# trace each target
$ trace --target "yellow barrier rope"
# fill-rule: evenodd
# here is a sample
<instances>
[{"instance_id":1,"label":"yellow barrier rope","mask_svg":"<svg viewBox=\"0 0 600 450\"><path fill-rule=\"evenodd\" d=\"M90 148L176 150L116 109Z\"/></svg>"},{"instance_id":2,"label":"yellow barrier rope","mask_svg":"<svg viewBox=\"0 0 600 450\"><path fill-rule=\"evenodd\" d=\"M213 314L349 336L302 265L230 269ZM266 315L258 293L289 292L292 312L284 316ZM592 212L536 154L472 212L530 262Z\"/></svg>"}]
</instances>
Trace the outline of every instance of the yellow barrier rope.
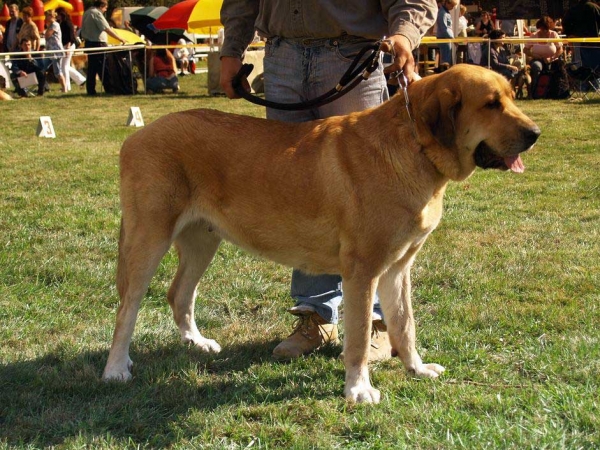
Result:
<instances>
[{"instance_id":1,"label":"yellow barrier rope","mask_svg":"<svg viewBox=\"0 0 600 450\"><path fill-rule=\"evenodd\" d=\"M494 40L483 38L475 37L444 39L427 36L421 39L421 44L448 43L457 43L461 44L466 43L483 43L492 42L517 43L519 44L524 43L540 42L541 43L600 43L600 37L596 38L536 38L532 37L518 38L506 38Z\"/></svg>"},{"instance_id":2,"label":"yellow barrier rope","mask_svg":"<svg viewBox=\"0 0 600 450\"><path fill-rule=\"evenodd\" d=\"M439 39L434 37L426 36L421 39L421 44L426 45L430 45L438 43L454 43L459 44L478 43L499 42L516 44L537 43L598 43L600 47L600 38L515 38L508 38L493 40L478 37L474 37L446 39ZM80 53L111 52L124 50L147 49L199 48L210 50L217 47L216 45L198 44L178 45L180 44L166 45L152 45L137 44L133 45L125 45L94 48L84 48L82 47L74 49L75 52ZM0 58L27 54L22 52L10 52L8 53L0 53ZM56 49L49 51L36 51L30 53L41 54L47 54L56 53ZM260 48L264 47L264 43L257 43L252 45L248 48Z\"/></svg>"}]
</instances>

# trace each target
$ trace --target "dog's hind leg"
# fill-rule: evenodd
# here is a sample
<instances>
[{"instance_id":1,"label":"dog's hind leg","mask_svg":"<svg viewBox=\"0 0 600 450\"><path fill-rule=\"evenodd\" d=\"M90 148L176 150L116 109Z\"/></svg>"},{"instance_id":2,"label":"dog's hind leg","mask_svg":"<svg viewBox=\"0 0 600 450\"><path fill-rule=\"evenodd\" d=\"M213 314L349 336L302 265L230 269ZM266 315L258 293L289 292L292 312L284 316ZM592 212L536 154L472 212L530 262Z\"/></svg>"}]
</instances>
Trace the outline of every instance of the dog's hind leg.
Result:
<instances>
[{"instance_id":1,"label":"dog's hind leg","mask_svg":"<svg viewBox=\"0 0 600 450\"><path fill-rule=\"evenodd\" d=\"M218 352L222 349L216 341L204 338L197 328L194 317L194 309L197 285L199 280L212 260L221 240L219 236L210 230L208 225L204 223L195 223L189 225L180 232L175 239L175 246L178 252L179 260L179 266L175 277L168 293L168 300L173 312L174 318L180 332L182 341L193 345L206 352Z\"/></svg>"},{"instance_id":2,"label":"dog's hind leg","mask_svg":"<svg viewBox=\"0 0 600 450\"><path fill-rule=\"evenodd\" d=\"M411 297L411 290L410 269L412 262L401 261L391 267L380 277L378 291L392 347L396 351L407 371L419 377L437 378L445 369L441 366L433 363L429 364L423 363L416 349L416 334Z\"/></svg>"},{"instance_id":3,"label":"dog's hind leg","mask_svg":"<svg viewBox=\"0 0 600 450\"><path fill-rule=\"evenodd\" d=\"M166 227L160 228L156 225L153 229L147 226L149 221L141 220L135 223L132 219L131 223L122 220L119 247L119 256L117 272L117 284L121 301L118 309L113 341L106 366L103 375L104 380L128 381L131 377L132 362L129 356L129 347L141 301L162 258L169 248L171 243L170 231Z\"/></svg>"}]
</instances>

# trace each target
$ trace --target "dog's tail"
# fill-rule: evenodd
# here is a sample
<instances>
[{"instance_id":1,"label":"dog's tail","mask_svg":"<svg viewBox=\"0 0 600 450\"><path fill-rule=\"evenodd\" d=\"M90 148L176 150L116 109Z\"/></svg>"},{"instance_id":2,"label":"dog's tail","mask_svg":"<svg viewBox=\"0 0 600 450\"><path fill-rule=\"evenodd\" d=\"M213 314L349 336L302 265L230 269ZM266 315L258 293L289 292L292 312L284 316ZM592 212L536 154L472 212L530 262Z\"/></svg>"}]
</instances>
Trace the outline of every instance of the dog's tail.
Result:
<instances>
[{"instance_id":1,"label":"dog's tail","mask_svg":"<svg viewBox=\"0 0 600 450\"><path fill-rule=\"evenodd\" d=\"M125 238L125 230L123 218L121 219L118 252L117 272L116 276L117 290L121 299L124 297L127 287L127 276L125 252L124 248Z\"/></svg>"}]
</instances>

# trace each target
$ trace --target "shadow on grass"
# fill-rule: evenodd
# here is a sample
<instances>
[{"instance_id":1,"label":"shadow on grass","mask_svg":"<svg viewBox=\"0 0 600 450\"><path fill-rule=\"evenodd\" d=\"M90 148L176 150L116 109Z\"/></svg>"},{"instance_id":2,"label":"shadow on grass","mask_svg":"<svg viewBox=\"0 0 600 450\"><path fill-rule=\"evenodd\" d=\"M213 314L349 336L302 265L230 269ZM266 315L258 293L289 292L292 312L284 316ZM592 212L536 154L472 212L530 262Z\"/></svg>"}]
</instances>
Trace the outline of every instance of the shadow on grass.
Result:
<instances>
[{"instance_id":1,"label":"shadow on grass","mask_svg":"<svg viewBox=\"0 0 600 450\"><path fill-rule=\"evenodd\" d=\"M163 93L145 94L142 88L137 94L128 96L99 92L96 96L91 97L86 94L85 90L69 94L69 98L77 98L110 99L117 98L115 99L128 98L159 98L163 97L174 98L197 99L225 99L226 95L216 95L192 93L180 91L179 93L173 93L169 91ZM58 98L59 94L55 97Z\"/></svg>"},{"instance_id":2,"label":"shadow on grass","mask_svg":"<svg viewBox=\"0 0 600 450\"><path fill-rule=\"evenodd\" d=\"M59 445L82 436L85 442L91 443L98 439L123 439L134 444L167 447L186 437L191 438L198 434L199 428L185 427L187 418L194 412L208 416L223 407L242 405L246 408L256 405L266 405L293 399L342 397L344 366L335 360L340 348L326 348L317 355L287 363L275 363L270 356L276 342L256 344L250 343L225 348L217 355L206 355L180 345L156 347L148 352L132 346L131 356L134 361L133 379L130 383L102 382L100 377L108 352L77 353L77 349L65 347L39 359L0 366L0 442L10 445L43 447ZM331 380L338 380L339 392L331 392Z\"/></svg>"}]
</instances>

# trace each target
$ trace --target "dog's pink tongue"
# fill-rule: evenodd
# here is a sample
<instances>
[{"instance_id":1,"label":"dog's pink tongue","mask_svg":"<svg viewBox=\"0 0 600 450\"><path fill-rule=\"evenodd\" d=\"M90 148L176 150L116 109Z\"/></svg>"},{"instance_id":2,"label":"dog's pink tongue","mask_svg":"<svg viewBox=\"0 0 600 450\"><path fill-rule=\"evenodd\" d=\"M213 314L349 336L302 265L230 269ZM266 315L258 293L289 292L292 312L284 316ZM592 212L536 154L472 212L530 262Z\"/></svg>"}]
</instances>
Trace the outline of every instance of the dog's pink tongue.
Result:
<instances>
[{"instance_id":1,"label":"dog's pink tongue","mask_svg":"<svg viewBox=\"0 0 600 450\"><path fill-rule=\"evenodd\" d=\"M520 155L514 155L516 156L512 156L506 157L505 156L504 161L507 166L512 172L519 173L523 173L525 169L525 167L520 157Z\"/></svg>"}]
</instances>

